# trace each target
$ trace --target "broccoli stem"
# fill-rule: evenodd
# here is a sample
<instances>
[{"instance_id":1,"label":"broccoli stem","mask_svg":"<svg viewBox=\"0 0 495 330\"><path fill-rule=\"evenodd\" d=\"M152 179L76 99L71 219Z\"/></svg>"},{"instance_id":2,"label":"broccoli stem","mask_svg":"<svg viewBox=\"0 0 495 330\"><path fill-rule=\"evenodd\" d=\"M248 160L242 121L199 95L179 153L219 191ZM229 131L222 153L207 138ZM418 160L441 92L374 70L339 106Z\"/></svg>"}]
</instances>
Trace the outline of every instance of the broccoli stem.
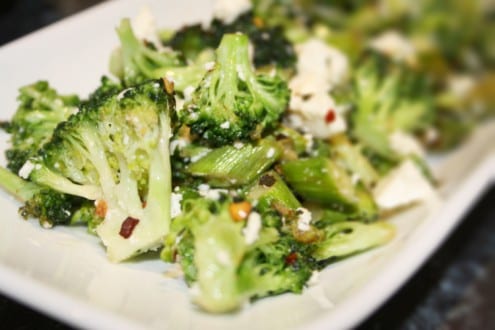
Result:
<instances>
[{"instance_id":1,"label":"broccoli stem","mask_svg":"<svg viewBox=\"0 0 495 330\"><path fill-rule=\"evenodd\" d=\"M33 197L37 193L42 189L39 185L25 180L3 167L0 167L0 187L20 201L25 202Z\"/></svg>"},{"instance_id":2,"label":"broccoli stem","mask_svg":"<svg viewBox=\"0 0 495 330\"><path fill-rule=\"evenodd\" d=\"M30 179L40 184L48 186L57 191L62 192L67 194L79 196L91 200L97 200L102 197L102 193L100 188L96 186L92 185L82 185L76 184L71 181L65 177L56 173L44 166L42 166L31 172Z\"/></svg>"},{"instance_id":3,"label":"broccoli stem","mask_svg":"<svg viewBox=\"0 0 495 330\"><path fill-rule=\"evenodd\" d=\"M272 203L275 202L280 203L285 207L292 209L296 209L301 206L301 205L290 189L278 174L274 171L270 171L261 175L258 180L249 187L247 194L247 199L253 201L257 201L257 208L263 212L272 209Z\"/></svg>"},{"instance_id":4,"label":"broccoli stem","mask_svg":"<svg viewBox=\"0 0 495 330\"><path fill-rule=\"evenodd\" d=\"M316 202L337 210L346 211L354 211L356 198L354 185L347 173L330 159L323 157L316 157L312 158L301 159L284 162L281 167L284 177L295 192L308 201Z\"/></svg>"},{"instance_id":5,"label":"broccoli stem","mask_svg":"<svg viewBox=\"0 0 495 330\"><path fill-rule=\"evenodd\" d=\"M172 174L170 158L169 141L171 134L171 126L169 114L160 113L160 125L162 128L161 136L158 147L151 156L151 160L149 172L148 185L149 189L146 202L145 214L151 219L162 219L157 226L164 235L168 234L170 225L172 182Z\"/></svg>"},{"instance_id":6,"label":"broccoli stem","mask_svg":"<svg viewBox=\"0 0 495 330\"><path fill-rule=\"evenodd\" d=\"M195 162L191 163L187 168L187 172L194 176L205 178L210 185L220 187L228 187L241 186L251 182L264 171L277 161L281 154L280 146L274 141L270 139L264 139L257 145L246 144L239 148L232 146L225 146L213 150Z\"/></svg>"},{"instance_id":7,"label":"broccoli stem","mask_svg":"<svg viewBox=\"0 0 495 330\"><path fill-rule=\"evenodd\" d=\"M338 135L331 138L332 149L339 160L341 160L349 171L358 175L360 181L362 181L367 188L371 187L379 179L379 175L367 159L361 152L359 146L353 145L345 135Z\"/></svg>"},{"instance_id":8,"label":"broccoli stem","mask_svg":"<svg viewBox=\"0 0 495 330\"><path fill-rule=\"evenodd\" d=\"M322 242L317 244L315 249L311 255L318 261L346 257L384 244L390 241L395 236L395 227L389 223L383 222L378 222L371 224L365 224L357 222L346 221L335 223L324 228L325 238Z\"/></svg>"}]
</instances>

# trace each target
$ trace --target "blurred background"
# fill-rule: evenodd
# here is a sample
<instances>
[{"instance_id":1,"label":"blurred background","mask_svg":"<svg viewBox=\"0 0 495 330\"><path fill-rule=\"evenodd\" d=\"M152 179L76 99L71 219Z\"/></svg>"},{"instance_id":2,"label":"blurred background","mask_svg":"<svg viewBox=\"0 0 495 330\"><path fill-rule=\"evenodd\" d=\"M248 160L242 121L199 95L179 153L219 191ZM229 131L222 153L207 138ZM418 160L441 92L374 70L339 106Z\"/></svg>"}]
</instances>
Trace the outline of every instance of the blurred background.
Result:
<instances>
[{"instance_id":1,"label":"blurred background","mask_svg":"<svg viewBox=\"0 0 495 330\"><path fill-rule=\"evenodd\" d=\"M495 329L495 284L492 279L495 278L495 187L492 187L466 215L458 228L442 246L404 287L398 292L382 307L361 325L361 329ZM8 42L100 2L95 0L3 0L0 3L0 46ZM0 294L0 324L6 329L28 329L51 328L64 329L70 327L55 320Z\"/></svg>"},{"instance_id":2,"label":"blurred background","mask_svg":"<svg viewBox=\"0 0 495 330\"><path fill-rule=\"evenodd\" d=\"M41 27L54 22L62 18L77 12L95 4L102 2L102 0L0 0L0 44L3 44Z\"/></svg>"}]
</instances>

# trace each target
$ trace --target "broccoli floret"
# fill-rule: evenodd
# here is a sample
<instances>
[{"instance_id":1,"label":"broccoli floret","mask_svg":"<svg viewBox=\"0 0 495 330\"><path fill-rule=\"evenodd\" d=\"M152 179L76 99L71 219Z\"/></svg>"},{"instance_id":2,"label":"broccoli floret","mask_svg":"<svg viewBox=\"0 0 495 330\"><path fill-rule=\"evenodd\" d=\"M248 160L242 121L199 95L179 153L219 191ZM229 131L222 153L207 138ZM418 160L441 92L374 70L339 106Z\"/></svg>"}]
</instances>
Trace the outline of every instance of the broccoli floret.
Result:
<instances>
[{"instance_id":1,"label":"broccoli floret","mask_svg":"<svg viewBox=\"0 0 495 330\"><path fill-rule=\"evenodd\" d=\"M191 100L184 105L184 109L178 113L179 119L191 128L191 133L199 137L208 144L219 146L238 140L258 139L262 133L276 125L287 106L289 98L289 91L286 83L276 75L258 74L253 70L249 58L249 39L244 34L225 34L216 52L217 56L215 67L208 72L192 95Z\"/></svg>"},{"instance_id":2,"label":"broccoli floret","mask_svg":"<svg viewBox=\"0 0 495 330\"><path fill-rule=\"evenodd\" d=\"M332 157L343 164L346 169L351 173L355 173L359 181L363 183L368 188L373 187L380 177L378 173L372 165L368 158L364 155L359 145L353 144L349 140L346 135L341 134L332 137L330 140L331 145Z\"/></svg>"},{"instance_id":3,"label":"broccoli floret","mask_svg":"<svg viewBox=\"0 0 495 330\"><path fill-rule=\"evenodd\" d=\"M81 107L89 107L96 106L110 96L118 93L124 89L124 88L120 82L112 80L112 79L106 76L101 77L100 86L89 95L88 99L81 102Z\"/></svg>"},{"instance_id":4,"label":"broccoli floret","mask_svg":"<svg viewBox=\"0 0 495 330\"><path fill-rule=\"evenodd\" d=\"M17 173L29 158L35 154L41 146L49 140L55 128L60 122L64 121L72 114L77 111L79 100L77 96L73 95L61 96L45 81L40 81L20 88L18 97L19 107L10 122L1 124L11 136L12 148L6 150L7 166L12 172Z\"/></svg>"},{"instance_id":5,"label":"broccoli floret","mask_svg":"<svg viewBox=\"0 0 495 330\"><path fill-rule=\"evenodd\" d=\"M114 261L121 261L141 252L157 247L168 230L170 217L171 176L169 150L169 139L171 132L169 114L174 106L173 96L166 91L163 81L151 81L127 90L123 93L109 97L97 107L85 107L56 128L52 140L41 149L39 155L30 160L35 165L29 177L35 183L49 187L60 192L81 197L104 204L104 220L95 230L107 248L109 258Z\"/></svg>"},{"instance_id":6,"label":"broccoli floret","mask_svg":"<svg viewBox=\"0 0 495 330\"><path fill-rule=\"evenodd\" d=\"M121 48L117 49L112 55L110 62L110 69L113 74L120 78L126 87L151 79L156 79L165 77L174 82L174 89L182 93L189 86L195 87L207 71L205 64L214 60L213 50L209 49L201 49L197 56L186 64L179 53L168 49L158 50L154 45L138 39L135 35L128 19L123 19L120 25L117 29L117 33L121 42Z\"/></svg>"},{"instance_id":7,"label":"broccoli floret","mask_svg":"<svg viewBox=\"0 0 495 330\"><path fill-rule=\"evenodd\" d=\"M253 60L256 67L268 65L274 65L283 68L293 68L296 61L296 56L293 46L284 35L282 27L277 25L268 26L264 26L262 21L258 18L253 16L251 11L240 16L230 24L226 24L220 20L214 19L207 30L198 24L187 26L176 32L174 36L165 43L174 49L183 53L187 59L195 59L201 50L205 48L217 48L221 41L222 37L226 34L239 32L247 35L254 46Z\"/></svg>"},{"instance_id":8,"label":"broccoli floret","mask_svg":"<svg viewBox=\"0 0 495 330\"><path fill-rule=\"evenodd\" d=\"M153 78L161 78L156 74L156 70L165 68L178 66L182 64L179 54L176 52L166 50L162 51L157 50L154 45L138 39L135 35L132 29L131 24L129 19L122 19L120 25L116 30L122 46L114 52L110 60L110 66L111 72L121 79L126 86L131 86Z\"/></svg>"},{"instance_id":9,"label":"broccoli floret","mask_svg":"<svg viewBox=\"0 0 495 330\"><path fill-rule=\"evenodd\" d=\"M172 224L171 231L165 240L165 247L162 253L162 258L169 262L177 254L185 274L186 280L198 294L194 297L196 303L202 308L210 312L227 312L237 309L250 299L289 291L300 292L316 264L309 255L309 247L299 243L287 235L279 235L275 228L260 228L258 238L253 242L248 242L243 231L249 222L235 220L231 213L232 200L226 196L219 200L200 198L187 199L182 205L182 214L175 218Z\"/></svg>"},{"instance_id":10,"label":"broccoli floret","mask_svg":"<svg viewBox=\"0 0 495 330\"><path fill-rule=\"evenodd\" d=\"M389 223L383 222L377 222L369 224L364 224L359 222L347 221L343 222L339 222L329 225L323 229L325 236L323 240L315 245L311 255L319 261L331 262L351 255L356 254L387 243L395 236L395 227Z\"/></svg>"},{"instance_id":11,"label":"broccoli floret","mask_svg":"<svg viewBox=\"0 0 495 330\"><path fill-rule=\"evenodd\" d=\"M389 135L396 131L411 133L428 128L434 116L431 99L425 80L420 78L412 72L407 71L401 67L393 67L385 65L385 70L382 62L373 58L366 61L357 71L354 78L355 92L355 111L351 113L352 133L364 146L369 148L381 156L390 159L397 158L389 143Z\"/></svg>"},{"instance_id":12,"label":"broccoli floret","mask_svg":"<svg viewBox=\"0 0 495 330\"><path fill-rule=\"evenodd\" d=\"M171 38L164 43L166 45L183 54L185 58L189 60L194 59L198 56L203 49L210 48L216 49L221 38L217 37L215 33L203 28L201 24L187 25L175 32Z\"/></svg>"},{"instance_id":13,"label":"broccoli floret","mask_svg":"<svg viewBox=\"0 0 495 330\"><path fill-rule=\"evenodd\" d=\"M85 222L95 222L100 218L96 215L94 205L85 199L76 196L68 195L23 179L3 167L0 167L0 187L25 204L19 208L19 212L22 217L26 219L32 217L39 219L40 224L46 228L62 224L64 225L79 222L84 208L85 217L84 215Z\"/></svg>"},{"instance_id":14,"label":"broccoli floret","mask_svg":"<svg viewBox=\"0 0 495 330\"><path fill-rule=\"evenodd\" d=\"M309 246L294 241L292 237L285 235L280 237L277 241L259 245L255 248L247 253L242 262L238 271L240 291L253 298L261 298L265 296L280 294L286 292L300 293L311 276L313 271L316 267L315 262L308 254Z\"/></svg>"}]
</instances>

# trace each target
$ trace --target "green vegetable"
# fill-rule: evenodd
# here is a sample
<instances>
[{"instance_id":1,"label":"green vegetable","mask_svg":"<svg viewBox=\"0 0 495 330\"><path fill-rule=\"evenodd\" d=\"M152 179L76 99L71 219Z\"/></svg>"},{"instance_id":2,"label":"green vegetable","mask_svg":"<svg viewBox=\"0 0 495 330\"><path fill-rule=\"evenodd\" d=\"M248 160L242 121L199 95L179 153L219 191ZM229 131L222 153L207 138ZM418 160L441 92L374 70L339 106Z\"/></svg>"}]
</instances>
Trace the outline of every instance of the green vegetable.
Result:
<instances>
[{"instance_id":1,"label":"green vegetable","mask_svg":"<svg viewBox=\"0 0 495 330\"><path fill-rule=\"evenodd\" d=\"M351 115L352 133L362 144L381 156L390 159L394 159L398 157L390 147L389 135L396 131L409 132L413 133L419 130L428 128L433 118L433 110L431 106L431 99L428 95L427 84L411 72L405 71L397 67L381 72L383 61L370 59L360 66L355 75L354 81L356 96L356 108Z\"/></svg>"},{"instance_id":2,"label":"green vegetable","mask_svg":"<svg viewBox=\"0 0 495 330\"><path fill-rule=\"evenodd\" d=\"M277 241L261 245L247 253L238 270L238 281L239 291L248 296L257 298L261 298L266 296L280 294L286 292L301 293L306 283L311 276L313 271L316 267L314 260L306 252L307 246L294 241L290 236L282 236Z\"/></svg>"},{"instance_id":3,"label":"green vegetable","mask_svg":"<svg viewBox=\"0 0 495 330\"><path fill-rule=\"evenodd\" d=\"M89 95L88 99L81 102L81 107L91 107L98 106L98 104L102 102L107 98L112 95L117 94L123 90L124 88L121 83L110 78L106 76L102 76L100 81L100 85Z\"/></svg>"},{"instance_id":4,"label":"green vegetable","mask_svg":"<svg viewBox=\"0 0 495 330\"><path fill-rule=\"evenodd\" d=\"M7 167L16 174L21 168L30 157L36 154L39 148L51 138L54 129L59 123L64 121L72 114L76 112L79 99L76 95L70 95L64 96L60 95L45 81L39 81L33 84L25 86L19 89L19 93L18 100L20 104L10 122L3 122L1 126L11 135L11 141L12 147L6 151Z\"/></svg>"},{"instance_id":5,"label":"green vegetable","mask_svg":"<svg viewBox=\"0 0 495 330\"><path fill-rule=\"evenodd\" d=\"M213 20L208 28L205 28L199 24L187 26L177 31L174 36L165 42L165 44L184 54L187 59L195 59L202 50L206 48L217 48L219 45L224 35L239 32L247 35L254 47L253 61L255 66L258 67L269 65L273 65L284 68L293 68L296 58L293 46L284 35L283 29L279 26L263 26L263 21L261 21L250 12L241 15L231 23L227 24L217 19Z\"/></svg>"},{"instance_id":6,"label":"green vegetable","mask_svg":"<svg viewBox=\"0 0 495 330\"><path fill-rule=\"evenodd\" d=\"M44 227L51 227L54 225L67 224L75 222L79 222L82 218L81 210L85 208L85 222L96 221L99 217L95 214L93 203L88 205L86 200L82 198L61 193L52 189L45 187L23 179L14 174L5 168L0 167L0 187L9 193L23 203L19 210L20 215L24 218L33 217L39 219L40 224Z\"/></svg>"},{"instance_id":7,"label":"green vegetable","mask_svg":"<svg viewBox=\"0 0 495 330\"><path fill-rule=\"evenodd\" d=\"M295 192L308 201L317 202L332 208L346 210L354 210L355 200L355 188L350 178L345 171L331 160L323 157L316 157L314 158L307 158L284 162L281 166L283 176Z\"/></svg>"},{"instance_id":8,"label":"green vegetable","mask_svg":"<svg viewBox=\"0 0 495 330\"><path fill-rule=\"evenodd\" d=\"M255 202L258 210L265 212L273 210L273 203L278 203L284 207L290 209L296 209L301 206L301 205L290 189L278 174L274 171L268 171L260 176L248 189L246 196L248 200Z\"/></svg>"},{"instance_id":9,"label":"green vegetable","mask_svg":"<svg viewBox=\"0 0 495 330\"><path fill-rule=\"evenodd\" d=\"M322 242L317 243L312 255L315 258L320 261L325 260L345 257L388 243L394 236L395 229L391 224L384 222L378 222L370 224L366 224L355 222L346 221L332 224L324 228L325 237Z\"/></svg>"},{"instance_id":10,"label":"green vegetable","mask_svg":"<svg viewBox=\"0 0 495 330\"><path fill-rule=\"evenodd\" d=\"M131 24L129 19L122 19L120 25L116 30L121 43L121 48L116 50L112 55L110 66L111 71L124 82L126 86L131 86L152 78L158 78L155 73L156 69L179 66L181 63L179 56L176 52L168 51L159 52L153 45L137 39L132 29Z\"/></svg>"},{"instance_id":11,"label":"green vegetable","mask_svg":"<svg viewBox=\"0 0 495 330\"><path fill-rule=\"evenodd\" d=\"M248 184L277 161L280 156L281 152L279 145L274 141L270 139L263 139L257 145L245 144L238 148L231 146L226 146L214 149L199 159L189 164L186 169L186 172L193 176L204 178L210 185L218 187L236 187Z\"/></svg>"},{"instance_id":12,"label":"green vegetable","mask_svg":"<svg viewBox=\"0 0 495 330\"><path fill-rule=\"evenodd\" d=\"M369 161L361 151L361 148L357 145L351 143L345 135L338 135L331 138L331 150L333 153L336 160L342 162L347 171L354 174L365 186L369 188L373 186L379 178L379 175Z\"/></svg>"},{"instance_id":13,"label":"green vegetable","mask_svg":"<svg viewBox=\"0 0 495 330\"><path fill-rule=\"evenodd\" d=\"M175 249L185 272L186 279L195 292L194 301L206 311L217 313L237 310L250 299L289 291L300 292L315 266L305 247L288 236L279 236L274 229L262 229L257 240L249 245L243 233L243 227L250 225L234 221L229 212L230 199L216 201L203 198L193 198L185 201L182 208L184 212L174 219L171 231L165 240L165 248L161 258L169 261Z\"/></svg>"},{"instance_id":14,"label":"green vegetable","mask_svg":"<svg viewBox=\"0 0 495 330\"><path fill-rule=\"evenodd\" d=\"M214 59L213 54L211 50L202 50L190 65L185 64L179 53L168 50L158 51L154 45L138 39L134 34L129 19L123 19L117 29L117 33L121 43L121 48L117 49L112 55L110 66L111 72L122 80L125 86L131 86L150 79L166 77L173 80L175 89L182 92L189 86L196 86L204 75L206 71L205 64Z\"/></svg>"},{"instance_id":15,"label":"green vegetable","mask_svg":"<svg viewBox=\"0 0 495 330\"><path fill-rule=\"evenodd\" d=\"M130 89L120 95L113 95L97 106L84 108L56 128L51 141L44 145L38 156L31 159L35 166L29 177L31 181L62 193L74 195L90 200L103 201L107 209L104 221L95 230L107 248L109 258L114 261L120 261L158 246L161 242L163 236L169 231L171 176L168 145L171 132L169 114L173 110L174 102L172 95L166 93L162 81L151 81ZM128 223L133 223L130 229Z\"/></svg>"},{"instance_id":16,"label":"green vegetable","mask_svg":"<svg viewBox=\"0 0 495 330\"><path fill-rule=\"evenodd\" d=\"M255 140L263 133L277 125L281 116L288 104L289 92L287 85L280 77L263 74L257 74L252 67L248 55L249 39L243 34L225 34L216 52L217 56L215 67L207 73L193 94L190 101L186 103L183 110L178 113L179 120L191 128L191 133L197 136L206 143L219 146L231 143L238 140Z\"/></svg>"}]
</instances>

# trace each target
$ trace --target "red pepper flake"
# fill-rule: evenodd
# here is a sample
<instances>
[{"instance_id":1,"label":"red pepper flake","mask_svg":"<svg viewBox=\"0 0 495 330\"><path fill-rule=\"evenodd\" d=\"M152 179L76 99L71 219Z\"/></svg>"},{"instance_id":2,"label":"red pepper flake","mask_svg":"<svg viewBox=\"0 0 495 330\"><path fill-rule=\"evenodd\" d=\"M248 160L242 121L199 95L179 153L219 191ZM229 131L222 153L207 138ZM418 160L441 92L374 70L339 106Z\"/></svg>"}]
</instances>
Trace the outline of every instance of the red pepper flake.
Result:
<instances>
[{"instance_id":1,"label":"red pepper flake","mask_svg":"<svg viewBox=\"0 0 495 330\"><path fill-rule=\"evenodd\" d=\"M105 218L107 211L107 207L108 209L107 203L103 200L97 200L95 203L95 212L97 216L101 218Z\"/></svg>"},{"instance_id":2,"label":"red pepper flake","mask_svg":"<svg viewBox=\"0 0 495 330\"><path fill-rule=\"evenodd\" d=\"M328 124L332 123L336 118L336 115L334 110L333 109L329 109L326 114L325 117L325 122Z\"/></svg>"},{"instance_id":3,"label":"red pepper flake","mask_svg":"<svg viewBox=\"0 0 495 330\"><path fill-rule=\"evenodd\" d=\"M126 239L130 237L133 232L134 229L139 222L139 220L131 217L129 217L122 223L119 235Z\"/></svg>"},{"instance_id":4,"label":"red pepper flake","mask_svg":"<svg viewBox=\"0 0 495 330\"><path fill-rule=\"evenodd\" d=\"M297 253L295 252L291 252L290 254L285 257L285 263L288 265L292 265L297 261L298 257Z\"/></svg>"}]
</instances>

